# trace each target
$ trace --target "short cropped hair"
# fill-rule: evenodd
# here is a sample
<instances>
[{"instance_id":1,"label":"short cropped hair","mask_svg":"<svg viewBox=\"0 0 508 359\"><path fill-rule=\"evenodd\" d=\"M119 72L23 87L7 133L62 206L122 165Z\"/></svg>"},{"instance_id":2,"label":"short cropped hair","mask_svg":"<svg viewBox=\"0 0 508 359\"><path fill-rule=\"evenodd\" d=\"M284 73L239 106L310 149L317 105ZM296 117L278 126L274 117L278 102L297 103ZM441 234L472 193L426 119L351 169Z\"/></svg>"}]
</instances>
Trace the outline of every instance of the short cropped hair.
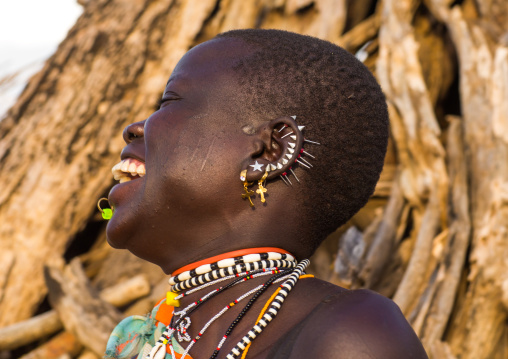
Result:
<instances>
[{"instance_id":1,"label":"short cropped hair","mask_svg":"<svg viewBox=\"0 0 508 359\"><path fill-rule=\"evenodd\" d=\"M321 146L304 143L305 150L314 155L316 159L305 157L315 166L310 170L296 171L308 194L302 198L302 219L307 216L305 232L306 244L311 254L329 234L345 223L366 203L373 192L383 166L389 133L389 122L385 98L375 78L363 64L347 51L329 42L312 37L279 30L248 29L231 31L220 34L216 38L234 38L243 40L253 52L237 61L234 67L240 86L240 98L245 109L255 117L263 116L268 121L278 117L296 115L297 123L306 126L303 133L306 138L319 142Z\"/></svg>"}]
</instances>

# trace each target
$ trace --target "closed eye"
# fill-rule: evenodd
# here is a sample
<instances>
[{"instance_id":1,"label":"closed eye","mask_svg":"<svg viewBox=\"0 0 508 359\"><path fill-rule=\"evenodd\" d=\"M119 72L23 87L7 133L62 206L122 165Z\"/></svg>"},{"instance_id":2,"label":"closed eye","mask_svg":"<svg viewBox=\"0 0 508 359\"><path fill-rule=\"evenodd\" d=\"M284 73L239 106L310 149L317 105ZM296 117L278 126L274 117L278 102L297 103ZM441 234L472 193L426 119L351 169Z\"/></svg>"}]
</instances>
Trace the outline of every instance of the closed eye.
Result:
<instances>
[{"instance_id":1,"label":"closed eye","mask_svg":"<svg viewBox=\"0 0 508 359\"><path fill-rule=\"evenodd\" d=\"M163 97L158 100L157 105L157 109L159 109L166 103L172 101L180 100L182 98L176 94L172 92L166 92Z\"/></svg>"}]
</instances>

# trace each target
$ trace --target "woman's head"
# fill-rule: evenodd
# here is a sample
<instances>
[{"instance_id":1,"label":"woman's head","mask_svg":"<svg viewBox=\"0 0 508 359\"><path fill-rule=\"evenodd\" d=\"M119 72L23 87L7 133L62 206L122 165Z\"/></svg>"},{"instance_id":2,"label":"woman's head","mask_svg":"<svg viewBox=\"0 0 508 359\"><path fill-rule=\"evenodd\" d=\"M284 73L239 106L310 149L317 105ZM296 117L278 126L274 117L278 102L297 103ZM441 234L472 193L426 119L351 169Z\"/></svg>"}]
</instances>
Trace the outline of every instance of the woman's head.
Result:
<instances>
[{"instance_id":1,"label":"woman's head","mask_svg":"<svg viewBox=\"0 0 508 359\"><path fill-rule=\"evenodd\" d=\"M369 71L350 54L330 43L301 35L273 30L240 30L226 33L189 51L174 69L164 93L161 109L144 121L130 126L125 131L127 145L121 157L134 157L146 163L146 176L114 187L109 197L116 211L108 226L108 237L112 245L128 249L170 271L190 261L231 250L259 246L278 246L294 252L299 257L310 255L322 240L363 206L371 194L381 171L388 135L388 120L383 95ZM269 172L267 204L263 205L255 198L256 207L252 210L241 196L243 187L239 177L241 169L250 169L248 180L258 180L265 171L252 171L255 161L264 165L281 163L289 145L290 136L283 139L278 130L285 124L298 133L298 125L306 126L303 132L306 138L320 142L321 146L304 144L304 149L316 157L310 160L315 167L308 169L293 164L293 169L301 182L288 186L279 178L279 172L289 172L287 167Z\"/></svg>"}]
</instances>

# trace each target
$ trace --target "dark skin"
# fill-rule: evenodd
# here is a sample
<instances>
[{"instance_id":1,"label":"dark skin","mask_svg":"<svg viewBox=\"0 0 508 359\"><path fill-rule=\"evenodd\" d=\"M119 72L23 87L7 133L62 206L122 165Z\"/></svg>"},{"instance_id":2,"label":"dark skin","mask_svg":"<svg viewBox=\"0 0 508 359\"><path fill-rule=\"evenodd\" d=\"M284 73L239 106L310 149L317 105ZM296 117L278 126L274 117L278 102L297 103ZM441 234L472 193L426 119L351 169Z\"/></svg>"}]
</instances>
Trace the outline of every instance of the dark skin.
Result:
<instances>
[{"instance_id":1,"label":"dark skin","mask_svg":"<svg viewBox=\"0 0 508 359\"><path fill-rule=\"evenodd\" d=\"M240 89L230 64L253 51L240 40L215 39L195 47L184 56L174 70L164 92L161 108L146 120L129 125L123 133L127 145L122 152L122 159L130 157L145 163L147 173L144 177L117 185L111 190L109 199L116 212L107 227L108 242L114 247L127 249L136 255L158 265L168 274L189 263L238 249L266 246L284 248L301 260L311 255L301 235L305 220L295 209L305 192L304 181L299 189L288 187L278 178L292 163L269 173L267 203L262 205L258 196L252 199L256 205L253 210L241 196L243 187L239 178L241 170L247 170L247 180L255 182L263 176L266 165L279 161L288 147L289 136L282 138L288 131L297 134L296 151L300 150L303 141L291 114L275 119L264 119L261 112L259 119L245 118L235 98ZM317 279L301 279L289 295L277 317L253 343L246 358L427 358L418 339L397 307L389 300L370 291L349 291ZM192 314L191 337L195 336L205 323L226 304L268 279L262 276L237 286L210 300ZM248 301L244 301L230 310L214 323L189 353L196 359L209 357L229 325ZM223 359L252 326L265 303L276 288L275 284L263 294L229 337L218 357ZM180 306L184 307L205 293L199 292L182 299ZM250 166L256 162L263 165L263 171L256 171ZM289 127L283 131L278 131L284 124Z\"/></svg>"}]
</instances>

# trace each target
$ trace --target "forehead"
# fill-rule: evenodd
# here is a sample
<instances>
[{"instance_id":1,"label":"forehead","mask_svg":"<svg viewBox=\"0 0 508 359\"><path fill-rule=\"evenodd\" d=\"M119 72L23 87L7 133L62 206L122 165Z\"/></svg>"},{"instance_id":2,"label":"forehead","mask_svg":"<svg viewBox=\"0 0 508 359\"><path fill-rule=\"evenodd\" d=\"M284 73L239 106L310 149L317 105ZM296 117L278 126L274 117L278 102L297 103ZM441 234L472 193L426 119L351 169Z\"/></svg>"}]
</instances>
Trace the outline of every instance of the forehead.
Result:
<instances>
[{"instance_id":1,"label":"forehead","mask_svg":"<svg viewBox=\"0 0 508 359\"><path fill-rule=\"evenodd\" d=\"M167 83L174 81L183 82L183 80L209 79L228 76L233 74L232 67L242 58L253 51L241 40L228 38L220 38L208 41L196 46L190 50L183 56L174 69Z\"/></svg>"}]
</instances>

